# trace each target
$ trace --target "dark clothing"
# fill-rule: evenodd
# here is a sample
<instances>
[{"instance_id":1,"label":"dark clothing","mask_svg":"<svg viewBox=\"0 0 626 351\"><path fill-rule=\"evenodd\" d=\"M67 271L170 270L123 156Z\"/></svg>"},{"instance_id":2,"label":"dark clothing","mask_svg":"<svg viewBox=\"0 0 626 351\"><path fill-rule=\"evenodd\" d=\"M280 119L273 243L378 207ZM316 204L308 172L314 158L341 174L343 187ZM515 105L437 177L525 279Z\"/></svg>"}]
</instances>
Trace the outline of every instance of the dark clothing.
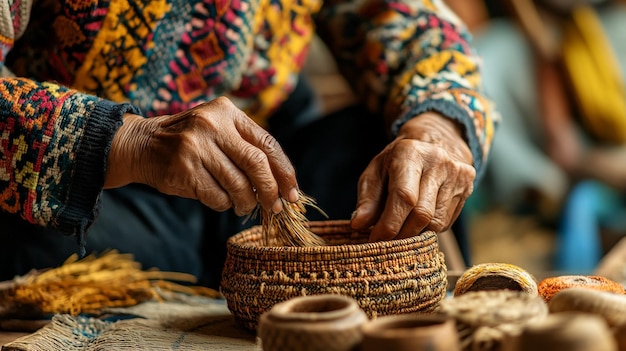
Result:
<instances>
[{"instance_id":1,"label":"dark clothing","mask_svg":"<svg viewBox=\"0 0 626 351\"><path fill-rule=\"evenodd\" d=\"M232 211L220 213L210 210L197 201L164 195L147 186L134 184L122 188L102 191L99 216L86 235L86 253L101 252L110 248L132 253L144 268L156 267L162 270L188 272L198 276L201 284L215 288L219 285L220 275L226 255L226 240L234 234L259 222L236 216ZM270 119L268 129L279 141L295 166L301 190L314 198L331 219L349 219L356 205L357 180L369 162L388 142L384 127L362 107L353 106L316 120L315 104L309 87L304 82L299 84L292 96ZM0 280L10 279L17 274L23 274L33 268L43 268L60 265L70 254L78 252L77 239L59 234L0 213L0 223L8 223L0 232ZM308 213L310 221L325 219L312 208Z\"/></svg>"}]
</instances>

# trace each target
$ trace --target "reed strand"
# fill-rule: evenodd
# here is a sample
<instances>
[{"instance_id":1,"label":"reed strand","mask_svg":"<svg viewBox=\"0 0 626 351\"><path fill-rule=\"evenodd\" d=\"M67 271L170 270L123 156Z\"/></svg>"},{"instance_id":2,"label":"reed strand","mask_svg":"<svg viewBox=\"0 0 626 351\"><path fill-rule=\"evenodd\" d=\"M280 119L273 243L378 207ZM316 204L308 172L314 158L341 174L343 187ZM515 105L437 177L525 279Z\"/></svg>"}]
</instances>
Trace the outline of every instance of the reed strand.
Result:
<instances>
[{"instance_id":1,"label":"reed strand","mask_svg":"<svg viewBox=\"0 0 626 351\"><path fill-rule=\"evenodd\" d=\"M300 192L298 201L293 203L281 198L283 205L283 211L276 213L263 209L259 204L251 216L254 217L260 214L261 225L265 246L283 246L302 247L321 246L326 245L324 239L314 233L309 229L308 220L306 216L307 207L313 208L326 217L328 217L324 211L317 206L316 202L312 197Z\"/></svg>"}]
</instances>

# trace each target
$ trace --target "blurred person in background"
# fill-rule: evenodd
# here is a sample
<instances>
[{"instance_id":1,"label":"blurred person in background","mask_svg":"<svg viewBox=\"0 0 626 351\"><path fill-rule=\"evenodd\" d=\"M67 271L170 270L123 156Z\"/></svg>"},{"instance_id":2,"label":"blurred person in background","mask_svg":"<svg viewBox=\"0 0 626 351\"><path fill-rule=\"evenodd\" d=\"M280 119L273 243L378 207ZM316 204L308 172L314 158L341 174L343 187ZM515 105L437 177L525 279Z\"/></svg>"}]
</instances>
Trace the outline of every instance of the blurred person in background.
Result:
<instances>
[{"instance_id":1,"label":"blurred person in background","mask_svg":"<svg viewBox=\"0 0 626 351\"><path fill-rule=\"evenodd\" d=\"M626 116L624 86L626 67L626 6L623 1L512 0L499 3L499 16L492 16L473 29L474 42L486 68L482 78L487 92L493 98L505 118L494 141L492 157L478 195L490 206L502 206L515 213L531 211L556 224L557 235L554 269L568 272L591 273L604 253L602 232L622 234L626 232L626 157L625 136Z\"/></svg>"}]
</instances>

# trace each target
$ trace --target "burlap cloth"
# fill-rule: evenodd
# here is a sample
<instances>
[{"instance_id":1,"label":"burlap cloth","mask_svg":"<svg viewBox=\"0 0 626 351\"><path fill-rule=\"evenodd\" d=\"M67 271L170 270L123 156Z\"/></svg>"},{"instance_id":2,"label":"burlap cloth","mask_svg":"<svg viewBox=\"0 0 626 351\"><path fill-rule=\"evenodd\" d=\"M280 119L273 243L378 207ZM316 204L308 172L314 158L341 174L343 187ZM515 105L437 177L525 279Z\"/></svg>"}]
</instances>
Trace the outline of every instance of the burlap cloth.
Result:
<instances>
[{"instance_id":1,"label":"burlap cloth","mask_svg":"<svg viewBox=\"0 0 626 351\"><path fill-rule=\"evenodd\" d=\"M75 317L68 315L56 315L49 324L32 334L18 339L2 347L2 351L53 351L58 350L69 351L172 350L241 350L260 351L261 347L255 335L235 325L234 319L223 301L204 298L191 298L184 301L169 302L146 302L130 308L110 309L101 318ZM109 321L112 315L116 321Z\"/></svg>"}]
</instances>

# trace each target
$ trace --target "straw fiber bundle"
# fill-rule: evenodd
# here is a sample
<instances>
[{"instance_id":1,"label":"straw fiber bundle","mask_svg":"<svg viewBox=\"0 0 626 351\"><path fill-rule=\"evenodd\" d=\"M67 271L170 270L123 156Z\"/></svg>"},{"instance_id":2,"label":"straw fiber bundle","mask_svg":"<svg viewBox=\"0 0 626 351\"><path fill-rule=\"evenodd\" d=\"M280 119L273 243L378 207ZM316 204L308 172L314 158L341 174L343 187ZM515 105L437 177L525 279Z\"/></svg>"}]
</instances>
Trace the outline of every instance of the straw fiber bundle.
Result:
<instances>
[{"instance_id":1,"label":"straw fiber bundle","mask_svg":"<svg viewBox=\"0 0 626 351\"><path fill-rule=\"evenodd\" d=\"M301 247L314 246L321 246L326 244L322 238L311 232L306 224L308 220L306 216L307 207L312 207L326 217L326 213L317 206L315 199L299 191L299 201L292 203L280 198L283 204L283 211L276 213L262 209L259 204L251 216L254 217L260 214L261 218L262 233L264 234L264 246L297 246Z\"/></svg>"},{"instance_id":2,"label":"straw fiber bundle","mask_svg":"<svg viewBox=\"0 0 626 351\"><path fill-rule=\"evenodd\" d=\"M492 263L488 262L475 265L466 270L459 278L456 283L454 291L454 296L458 296L471 291L506 290L523 291L532 295L538 295L537 283L534 277L529 273L520 267L506 263Z\"/></svg>"},{"instance_id":3,"label":"straw fiber bundle","mask_svg":"<svg viewBox=\"0 0 626 351\"><path fill-rule=\"evenodd\" d=\"M486 290L481 291L469 291L463 294L444 300L437 312L455 319L458 333L463 351L504 351L508 340L514 338L520 334L526 326L537 322L545 318L549 311L547 305L540 296L530 294L524 291L500 290Z\"/></svg>"},{"instance_id":4,"label":"straw fiber bundle","mask_svg":"<svg viewBox=\"0 0 626 351\"><path fill-rule=\"evenodd\" d=\"M43 314L60 313L75 315L82 313L95 313L105 308L133 306L148 300L165 300L168 292L215 297L221 297L217 291L201 286L182 285L174 282L193 283L197 280L193 275L177 272L160 271L156 269L142 270L140 263L134 260L132 255L118 253L115 249L104 253L99 256L91 255L79 260L77 255L70 256L61 266L43 271L35 271L11 281L0 284L0 318L7 317L37 317Z\"/></svg>"},{"instance_id":5,"label":"straw fiber bundle","mask_svg":"<svg viewBox=\"0 0 626 351\"><path fill-rule=\"evenodd\" d=\"M347 220L307 222L308 228L325 241L328 245L308 247L276 246L271 243L265 244L262 226L256 226L241 232L230 238L227 244L228 253L223 274L221 290L229 308L241 325L250 330L256 329L259 316L278 303L297 296L327 294L339 294L354 298L369 317L415 312L426 312L435 310L446 293L447 280L443 254L439 251L436 232L426 232L413 238L372 243L368 242L369 232L353 232Z\"/></svg>"}]
</instances>

